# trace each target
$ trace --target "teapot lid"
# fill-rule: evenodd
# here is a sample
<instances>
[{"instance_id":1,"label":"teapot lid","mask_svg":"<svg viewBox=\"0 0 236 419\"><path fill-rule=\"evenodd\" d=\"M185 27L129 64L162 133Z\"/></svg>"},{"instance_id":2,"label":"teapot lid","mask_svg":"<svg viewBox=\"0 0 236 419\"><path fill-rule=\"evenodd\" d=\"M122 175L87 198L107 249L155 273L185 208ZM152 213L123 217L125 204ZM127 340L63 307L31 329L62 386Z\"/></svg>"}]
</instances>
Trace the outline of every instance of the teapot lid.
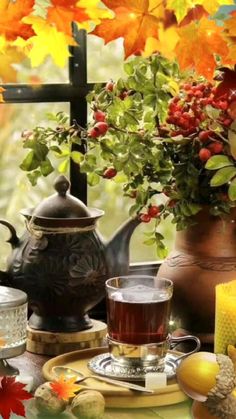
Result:
<instances>
[{"instance_id":1,"label":"teapot lid","mask_svg":"<svg viewBox=\"0 0 236 419\"><path fill-rule=\"evenodd\" d=\"M54 188L56 191L56 193L45 199L36 207L33 213L33 217L39 217L50 218L71 219L87 217L91 217L92 215L90 211L82 201L77 198L73 196L68 192L70 188L70 182L64 175L60 175L54 182Z\"/></svg>"}]
</instances>

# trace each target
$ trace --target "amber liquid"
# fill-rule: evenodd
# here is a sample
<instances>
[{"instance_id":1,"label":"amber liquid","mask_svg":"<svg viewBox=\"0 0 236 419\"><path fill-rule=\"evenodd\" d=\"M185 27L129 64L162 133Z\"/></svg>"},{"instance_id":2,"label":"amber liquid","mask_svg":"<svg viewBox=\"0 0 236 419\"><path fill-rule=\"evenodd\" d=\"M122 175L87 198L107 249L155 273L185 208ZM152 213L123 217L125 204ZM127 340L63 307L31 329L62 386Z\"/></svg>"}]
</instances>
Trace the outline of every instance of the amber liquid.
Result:
<instances>
[{"instance_id":1,"label":"amber liquid","mask_svg":"<svg viewBox=\"0 0 236 419\"><path fill-rule=\"evenodd\" d=\"M107 298L107 307L108 317L107 321L108 325L108 334L110 338L122 343L134 344L138 345L163 342L166 338L168 333L168 326L170 310L170 299L161 299L157 301L145 302L141 302L119 301L111 298Z\"/></svg>"}]
</instances>

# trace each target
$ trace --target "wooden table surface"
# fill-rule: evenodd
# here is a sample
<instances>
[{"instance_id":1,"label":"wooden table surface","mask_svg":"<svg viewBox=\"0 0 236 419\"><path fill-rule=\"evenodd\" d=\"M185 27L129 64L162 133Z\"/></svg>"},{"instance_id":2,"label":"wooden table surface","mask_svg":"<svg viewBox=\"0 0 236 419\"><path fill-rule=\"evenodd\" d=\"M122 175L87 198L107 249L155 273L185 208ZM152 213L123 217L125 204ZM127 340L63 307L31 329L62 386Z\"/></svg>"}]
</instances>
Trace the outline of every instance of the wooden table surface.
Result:
<instances>
[{"instance_id":1,"label":"wooden table surface","mask_svg":"<svg viewBox=\"0 0 236 419\"><path fill-rule=\"evenodd\" d=\"M162 407L154 407L141 409L106 409L104 419L191 419L191 400L185 402L173 405ZM22 375L33 376L34 382L34 391L44 380L41 370L43 365L50 357L46 356L38 355L26 352L24 354L16 358L9 360L10 364L17 367ZM26 409L26 419L51 419L52 417L38 415L34 405L34 400L31 400L25 403ZM67 411L60 415L57 415L56 419L76 419ZM10 419L18 419L19 416L12 415Z\"/></svg>"}]
</instances>

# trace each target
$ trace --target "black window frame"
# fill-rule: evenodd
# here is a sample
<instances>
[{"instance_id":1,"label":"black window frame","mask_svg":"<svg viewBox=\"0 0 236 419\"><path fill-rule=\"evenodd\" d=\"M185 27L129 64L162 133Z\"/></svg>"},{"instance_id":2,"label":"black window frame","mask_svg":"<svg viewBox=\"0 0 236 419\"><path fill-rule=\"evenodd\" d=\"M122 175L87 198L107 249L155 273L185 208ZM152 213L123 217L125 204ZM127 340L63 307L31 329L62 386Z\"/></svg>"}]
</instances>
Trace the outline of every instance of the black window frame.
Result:
<instances>
[{"instance_id":1,"label":"black window frame","mask_svg":"<svg viewBox=\"0 0 236 419\"><path fill-rule=\"evenodd\" d=\"M78 30L73 24L73 35L78 45L70 47L70 53L68 69L68 82L64 83L44 83L35 89L35 87L29 84L6 83L1 85L6 89L4 93L4 103L8 104L12 103L16 104L23 103L34 103L65 102L70 104L70 121L76 120L82 127L86 127L87 121L87 107L86 96L89 91L93 88L93 84L87 82L87 35L85 30ZM80 173L79 166L71 160L70 169L71 193L80 199L86 204L87 202L87 182L85 174ZM80 151L85 152L85 143L81 147L73 145Z\"/></svg>"},{"instance_id":2,"label":"black window frame","mask_svg":"<svg viewBox=\"0 0 236 419\"><path fill-rule=\"evenodd\" d=\"M94 83L88 83L87 78L87 34L85 30L78 30L76 25L72 24L73 36L78 45L70 46L70 53L68 71L68 82L64 83L44 83L35 89L35 87L29 84L5 83L1 85L6 89L4 93L4 104L35 103L65 102L70 104L70 121L76 120L78 124L85 128L87 124L87 106L86 95L93 89ZM71 194L80 199L87 205L87 178L86 174L80 172L78 165L71 160L70 167ZM161 262L141 262L130 264L130 273L135 274L144 274L155 275ZM80 146L73 144L73 148L84 153L86 150L86 145L85 143Z\"/></svg>"}]
</instances>

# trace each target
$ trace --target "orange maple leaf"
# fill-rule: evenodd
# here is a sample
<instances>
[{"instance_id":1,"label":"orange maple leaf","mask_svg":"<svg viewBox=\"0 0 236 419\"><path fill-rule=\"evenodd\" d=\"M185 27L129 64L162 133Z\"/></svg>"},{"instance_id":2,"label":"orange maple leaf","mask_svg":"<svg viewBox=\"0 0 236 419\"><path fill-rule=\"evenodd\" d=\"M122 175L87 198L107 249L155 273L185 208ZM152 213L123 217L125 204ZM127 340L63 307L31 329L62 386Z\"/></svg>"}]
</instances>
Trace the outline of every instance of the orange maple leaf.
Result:
<instances>
[{"instance_id":1,"label":"orange maple leaf","mask_svg":"<svg viewBox=\"0 0 236 419\"><path fill-rule=\"evenodd\" d=\"M47 20L49 23L53 23L56 27L58 31L63 32L68 35L72 37L72 33L71 22L83 22L89 20L89 16L86 14L85 9L80 7L76 7L76 3L78 3L78 0L51 0L52 6L48 8L47 16Z\"/></svg>"},{"instance_id":2,"label":"orange maple leaf","mask_svg":"<svg viewBox=\"0 0 236 419\"><path fill-rule=\"evenodd\" d=\"M66 401L75 396L76 392L78 392L79 391L81 387L79 385L75 384L76 380L76 377L71 377L70 379L66 379L64 374L63 376L63 374L54 382L50 383L50 385L52 389L58 396L60 398Z\"/></svg>"},{"instance_id":3,"label":"orange maple leaf","mask_svg":"<svg viewBox=\"0 0 236 419\"><path fill-rule=\"evenodd\" d=\"M224 22L224 27L227 33L230 37L236 37L236 11L235 11L230 14L231 15L230 18L226 19Z\"/></svg>"},{"instance_id":4,"label":"orange maple leaf","mask_svg":"<svg viewBox=\"0 0 236 419\"><path fill-rule=\"evenodd\" d=\"M15 40L18 36L24 38L22 39L27 39L34 35L34 31L32 29L31 25L22 22L23 17L27 16L33 11L33 7L35 3L35 0L18 0L14 2L10 1L5 8L4 12L1 12L0 17L0 34L4 35L9 41Z\"/></svg>"},{"instance_id":5,"label":"orange maple leaf","mask_svg":"<svg viewBox=\"0 0 236 419\"><path fill-rule=\"evenodd\" d=\"M3 103L4 102L3 93L5 90L4 88L0 86L0 103Z\"/></svg>"},{"instance_id":6,"label":"orange maple leaf","mask_svg":"<svg viewBox=\"0 0 236 419\"><path fill-rule=\"evenodd\" d=\"M199 74L204 76L209 79L212 79L216 65L216 54L220 55L223 63L230 62L228 58L229 51L227 43L223 33L223 28L219 26L212 20L203 17L199 22L193 22L188 25L178 29L178 34L180 38L176 46L175 51L181 69L194 69Z\"/></svg>"},{"instance_id":7,"label":"orange maple leaf","mask_svg":"<svg viewBox=\"0 0 236 419\"><path fill-rule=\"evenodd\" d=\"M208 16L208 14L204 8L200 5L196 5L195 7L189 10L187 14L184 18L180 23L179 26L184 26L188 24L192 21L200 20L203 16Z\"/></svg>"},{"instance_id":8,"label":"orange maple leaf","mask_svg":"<svg viewBox=\"0 0 236 419\"><path fill-rule=\"evenodd\" d=\"M124 40L125 58L136 52L144 50L145 44L148 37L158 38L158 30L160 22L164 23L165 27L169 25L170 17L165 8L163 1L143 0L103 0L103 3L114 12L115 16L111 19L104 19L91 33L103 38L106 43L123 36Z\"/></svg>"}]
</instances>

